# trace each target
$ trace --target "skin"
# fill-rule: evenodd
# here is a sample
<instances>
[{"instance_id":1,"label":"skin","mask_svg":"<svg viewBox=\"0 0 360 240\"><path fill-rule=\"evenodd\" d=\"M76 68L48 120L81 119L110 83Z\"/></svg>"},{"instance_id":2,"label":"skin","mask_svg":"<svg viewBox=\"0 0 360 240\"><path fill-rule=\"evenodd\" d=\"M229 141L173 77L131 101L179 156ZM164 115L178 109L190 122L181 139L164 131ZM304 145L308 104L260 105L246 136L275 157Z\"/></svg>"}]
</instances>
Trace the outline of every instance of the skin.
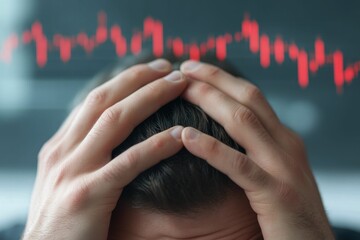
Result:
<instances>
[{"instance_id":1,"label":"skin","mask_svg":"<svg viewBox=\"0 0 360 240\"><path fill-rule=\"evenodd\" d=\"M150 209L140 209L132 208L124 203L120 203L118 208L114 211L110 226L109 236L108 240L117 240L121 239L134 240L173 240L177 239L200 240L237 240L241 239L256 240L262 239L261 229L258 224L256 215L252 210L246 197L243 191L240 189L236 192L232 193L222 202L215 206L208 206L208 208L194 213L189 213L182 215L177 215L155 211Z\"/></svg>"},{"instance_id":2,"label":"skin","mask_svg":"<svg viewBox=\"0 0 360 240\"><path fill-rule=\"evenodd\" d=\"M244 214L244 196L252 213L247 214L250 223L255 216L264 239L334 239L325 213L317 186L308 164L303 142L297 135L282 124L259 89L243 79L236 78L214 66L188 61L181 65L181 81L167 81L162 78L171 71L171 65L167 63L161 68L157 70L145 64L134 66L91 92L82 105L76 108L56 134L45 144L39 154L38 171L27 223L23 239L106 239L113 236L109 231L112 215L123 188L141 172L185 147L191 152L231 178L245 193L243 198L231 197L219 207L219 211L209 210L187 218L128 208L124 205L112 221L119 222L119 226L143 237L134 239L149 239L144 234L149 233L151 240L160 235L162 239L218 239L239 239L229 231L245 229L241 224L237 225L235 220L247 219ZM192 128L175 127L160 133L134 146L111 161L111 151L129 135L133 128L165 104L180 95L199 106L214 119L221 124L232 138L246 149L246 155L228 147L215 139ZM164 223L158 232L141 232L153 230L145 227L144 219L152 218ZM136 233L132 224L125 228L127 222L131 223L135 219L142 220L143 227ZM219 215L226 219L218 230ZM241 234L241 239L251 239L253 232L252 228L248 237ZM214 227L206 228L206 224ZM193 226L190 232L189 226Z\"/></svg>"}]
</instances>

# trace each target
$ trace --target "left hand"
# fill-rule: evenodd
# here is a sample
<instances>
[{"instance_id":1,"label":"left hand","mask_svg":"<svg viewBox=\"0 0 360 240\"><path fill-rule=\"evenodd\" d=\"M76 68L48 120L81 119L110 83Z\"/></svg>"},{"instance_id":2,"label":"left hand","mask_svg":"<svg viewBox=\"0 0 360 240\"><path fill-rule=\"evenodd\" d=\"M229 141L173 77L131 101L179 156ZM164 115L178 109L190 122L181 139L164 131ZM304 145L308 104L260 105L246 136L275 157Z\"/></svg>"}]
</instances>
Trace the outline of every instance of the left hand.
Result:
<instances>
[{"instance_id":1,"label":"left hand","mask_svg":"<svg viewBox=\"0 0 360 240\"><path fill-rule=\"evenodd\" d=\"M245 148L246 154L234 150L216 139L189 127L184 129L182 133L182 140L185 147L193 154L205 160L211 165L225 174L244 190L253 210L257 215L264 239L272 239L277 240L294 239L334 239L324 209L316 183L308 163L304 145L300 137L282 124L263 95L258 88L243 79L237 78L214 66L208 64L191 62L185 62L181 67L182 72L191 80L183 95L185 99L199 106L211 117L223 126L229 135L240 145ZM187 68L192 65L192 69Z\"/></svg>"},{"instance_id":2,"label":"left hand","mask_svg":"<svg viewBox=\"0 0 360 240\"><path fill-rule=\"evenodd\" d=\"M113 149L124 141L135 127L164 105L181 94L187 85L186 79L179 72L163 77L171 71L171 64L166 61L166 68L154 69L153 64L140 64L127 69L111 80L92 90L82 104L72 112L68 119L55 135L45 144L39 154L37 175L25 231L23 235L23 240L64 239L74 240L81 239L107 239L112 212L116 206L124 186L131 182L141 172L174 154L183 147L179 134L183 127L168 129L149 138L131 147L113 159L112 154Z\"/></svg>"}]
</instances>

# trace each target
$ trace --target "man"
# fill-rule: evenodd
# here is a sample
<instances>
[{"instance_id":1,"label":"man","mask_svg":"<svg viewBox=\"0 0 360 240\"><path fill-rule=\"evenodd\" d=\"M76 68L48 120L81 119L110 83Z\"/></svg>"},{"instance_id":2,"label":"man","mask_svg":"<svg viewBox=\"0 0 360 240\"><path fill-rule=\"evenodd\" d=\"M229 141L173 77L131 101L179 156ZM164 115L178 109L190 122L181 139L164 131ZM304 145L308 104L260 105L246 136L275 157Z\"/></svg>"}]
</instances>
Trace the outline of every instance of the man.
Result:
<instances>
[{"instance_id":1,"label":"man","mask_svg":"<svg viewBox=\"0 0 360 240\"><path fill-rule=\"evenodd\" d=\"M244 80L233 76L213 65L192 61L183 62L179 71L173 71L170 63L162 58L147 64L140 64L127 69L111 80L94 89L82 104L75 108L58 132L45 144L39 155L38 172L28 219L23 239L225 239L334 239L321 200L314 178L308 165L304 146L300 138L281 123L267 101L256 87ZM182 125L158 128L155 134L148 132L142 142L140 129L148 123L157 123L149 116L169 110L159 109L179 96L202 109L209 117L222 126L225 137L211 135L211 129L204 132ZM206 181L186 182L186 178L176 178L176 172L172 174L180 185L171 187L166 182L156 181L158 174L166 175L163 170L177 171L175 166L169 167L174 157L182 155L184 151L192 155L194 161L203 161L199 168L216 169L213 183L219 183L221 187L211 187L218 191L212 196L207 197ZM194 193L204 192L204 198L199 195L190 201L178 201L165 194L178 190L177 196L193 198L192 194L182 193L181 186L201 186ZM161 191L160 185L171 189ZM175 103L173 110L183 105ZM191 166L191 159L183 162ZM221 132L221 126L213 127ZM182 164L181 159L174 162ZM137 128L140 123L146 124Z\"/></svg>"}]
</instances>

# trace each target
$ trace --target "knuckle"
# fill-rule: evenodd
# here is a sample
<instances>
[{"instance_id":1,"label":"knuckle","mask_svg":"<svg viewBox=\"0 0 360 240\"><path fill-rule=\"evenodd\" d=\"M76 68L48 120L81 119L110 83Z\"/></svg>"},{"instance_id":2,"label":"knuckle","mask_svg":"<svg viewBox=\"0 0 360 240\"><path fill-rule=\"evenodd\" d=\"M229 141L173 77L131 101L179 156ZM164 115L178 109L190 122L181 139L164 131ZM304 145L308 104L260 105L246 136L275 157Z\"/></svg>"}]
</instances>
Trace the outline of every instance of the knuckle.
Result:
<instances>
[{"instance_id":1,"label":"knuckle","mask_svg":"<svg viewBox=\"0 0 360 240\"><path fill-rule=\"evenodd\" d=\"M105 101L106 97L106 92L102 89L98 87L98 88L93 89L88 95L86 98L85 102L87 106L88 105L93 106L100 105Z\"/></svg>"},{"instance_id":2,"label":"knuckle","mask_svg":"<svg viewBox=\"0 0 360 240\"><path fill-rule=\"evenodd\" d=\"M235 171L241 175L247 175L250 170L250 168L249 159L243 155L241 154L235 154L231 161L231 168Z\"/></svg>"},{"instance_id":3,"label":"knuckle","mask_svg":"<svg viewBox=\"0 0 360 240\"><path fill-rule=\"evenodd\" d=\"M131 79L138 79L143 77L143 73L145 69L143 64L138 64L140 65L136 65L129 68L126 72L126 78Z\"/></svg>"},{"instance_id":4,"label":"knuckle","mask_svg":"<svg viewBox=\"0 0 360 240\"><path fill-rule=\"evenodd\" d=\"M151 139L148 140L151 142L152 147L155 151L158 150L163 149L166 144L166 141L164 139L158 138L152 138L154 139L149 140Z\"/></svg>"},{"instance_id":5,"label":"knuckle","mask_svg":"<svg viewBox=\"0 0 360 240\"><path fill-rule=\"evenodd\" d=\"M120 108L116 109L115 109L111 107L107 109L101 114L100 121L102 125L112 125L119 122L121 116L121 112L122 112Z\"/></svg>"},{"instance_id":6,"label":"knuckle","mask_svg":"<svg viewBox=\"0 0 360 240\"><path fill-rule=\"evenodd\" d=\"M60 149L58 148L54 148L49 154L47 157L46 161L48 162L52 162L57 161L60 157Z\"/></svg>"},{"instance_id":7,"label":"knuckle","mask_svg":"<svg viewBox=\"0 0 360 240\"><path fill-rule=\"evenodd\" d=\"M118 167L115 167L110 170L106 171L102 171L101 174L100 178L104 180L105 182L110 183L114 182L114 179L116 179L116 168Z\"/></svg>"},{"instance_id":8,"label":"knuckle","mask_svg":"<svg viewBox=\"0 0 360 240\"><path fill-rule=\"evenodd\" d=\"M41 161L43 160L48 153L50 146L50 142L48 141L46 142L45 142L43 146L41 148L38 154L38 160Z\"/></svg>"},{"instance_id":9,"label":"knuckle","mask_svg":"<svg viewBox=\"0 0 360 240\"><path fill-rule=\"evenodd\" d=\"M233 113L232 117L235 122L238 122L249 125L254 125L258 123L258 120L255 114L249 109L241 105L238 105Z\"/></svg>"},{"instance_id":10,"label":"knuckle","mask_svg":"<svg viewBox=\"0 0 360 240\"><path fill-rule=\"evenodd\" d=\"M214 77L213 78L217 77L221 74L222 70L218 67L213 65L207 65L204 70L205 70L205 74L210 77Z\"/></svg>"},{"instance_id":11,"label":"knuckle","mask_svg":"<svg viewBox=\"0 0 360 240\"><path fill-rule=\"evenodd\" d=\"M260 99L264 99L264 97L260 89L257 87L253 85L250 85L246 87L244 91L245 97L246 100L250 102L253 101L258 101Z\"/></svg>"},{"instance_id":12,"label":"knuckle","mask_svg":"<svg viewBox=\"0 0 360 240\"><path fill-rule=\"evenodd\" d=\"M46 155L45 152L42 158L39 158L40 164L44 166L46 170L49 170L60 160L61 156L61 152L59 147L55 147L51 150L46 152Z\"/></svg>"},{"instance_id":13,"label":"knuckle","mask_svg":"<svg viewBox=\"0 0 360 240\"><path fill-rule=\"evenodd\" d=\"M267 131L263 126L255 114L249 109L241 105L239 105L234 112L232 116L233 116L233 120L235 123L239 123L240 125L244 125L250 127L256 134L258 138L264 141L269 142L273 141L273 140ZM239 126L236 125L231 125L232 128L235 129Z\"/></svg>"}]
</instances>

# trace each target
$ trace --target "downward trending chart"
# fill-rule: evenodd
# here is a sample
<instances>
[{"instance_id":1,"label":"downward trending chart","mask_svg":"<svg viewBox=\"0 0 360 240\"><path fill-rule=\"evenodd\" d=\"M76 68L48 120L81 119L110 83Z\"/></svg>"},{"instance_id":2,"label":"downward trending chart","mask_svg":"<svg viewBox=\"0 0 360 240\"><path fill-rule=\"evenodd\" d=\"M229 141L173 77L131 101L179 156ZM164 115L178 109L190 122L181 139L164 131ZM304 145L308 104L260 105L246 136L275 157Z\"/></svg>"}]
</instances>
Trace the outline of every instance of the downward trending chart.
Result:
<instances>
[{"instance_id":1,"label":"downward trending chart","mask_svg":"<svg viewBox=\"0 0 360 240\"><path fill-rule=\"evenodd\" d=\"M344 84L349 84L358 76L360 69L360 60L344 66L344 53L340 50L327 53L325 43L321 38L314 38L314 47L311 51L299 47L295 41L287 42L279 36L271 41L269 35L260 31L259 23L246 14L240 25L240 31L208 37L206 41L198 43L186 43L180 36L172 37L164 36L164 23L151 17L144 19L142 31L133 31L132 36L125 36L120 25L116 24L108 26L106 12L98 12L98 22L95 34L90 35L82 31L73 36L65 36L58 33L50 37L45 34L42 23L38 21L34 22L29 29L21 33L10 34L0 45L0 64L6 64L12 61L14 51L22 45L27 45L35 47L37 66L43 69L47 65L49 52L58 51L62 62L66 63L71 60L73 48L82 48L88 55L107 42L111 42L118 57L122 57L128 54L136 55L142 52L144 42L151 41L153 54L158 57L162 56L165 50L169 49L176 57L186 56L197 61L209 51L215 51L216 57L221 61L226 59L228 55L228 45L233 44L239 44L243 42L248 46L250 53L259 56L261 68L270 68L272 58L276 64L281 65L288 59L297 65L297 75L298 83L301 88L306 88L309 84L310 73L316 74L319 69L325 66L332 66L333 72L333 82L338 92L342 93Z\"/></svg>"}]
</instances>

